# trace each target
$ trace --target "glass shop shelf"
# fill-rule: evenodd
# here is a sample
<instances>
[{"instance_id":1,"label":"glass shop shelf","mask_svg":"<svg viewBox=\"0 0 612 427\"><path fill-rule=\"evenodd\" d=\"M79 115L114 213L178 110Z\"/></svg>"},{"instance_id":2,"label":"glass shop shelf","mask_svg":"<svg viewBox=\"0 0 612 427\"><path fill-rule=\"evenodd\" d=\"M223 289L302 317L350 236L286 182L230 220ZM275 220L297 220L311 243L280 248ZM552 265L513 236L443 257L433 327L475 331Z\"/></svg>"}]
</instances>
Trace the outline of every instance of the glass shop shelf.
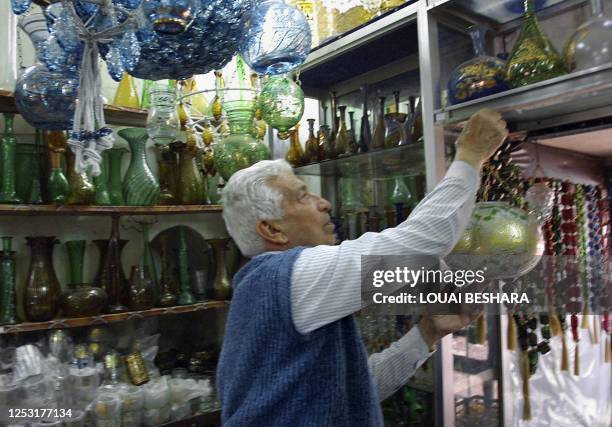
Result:
<instances>
[{"instance_id":1,"label":"glass shop shelf","mask_svg":"<svg viewBox=\"0 0 612 427\"><path fill-rule=\"evenodd\" d=\"M105 118L108 125L140 127L145 127L148 111L121 107L121 108L110 105L104 106ZM0 90L0 113L10 113L19 114L15 102L13 93L8 91Z\"/></svg>"},{"instance_id":2,"label":"glass shop shelf","mask_svg":"<svg viewBox=\"0 0 612 427\"><path fill-rule=\"evenodd\" d=\"M371 178L389 177L394 175L413 176L425 174L425 161L423 143L418 143L412 144L347 156L299 167L294 169L296 175L304 175L334 177L353 177L366 179Z\"/></svg>"},{"instance_id":3,"label":"glass shop shelf","mask_svg":"<svg viewBox=\"0 0 612 427\"><path fill-rule=\"evenodd\" d=\"M108 216L141 215L163 215L184 214L207 213L215 213L222 212L222 205L188 205L166 206L96 206L74 205L54 205L0 204L0 216L20 216L24 215L35 216L57 216L62 215L83 216L104 215Z\"/></svg>"},{"instance_id":4,"label":"glass shop shelf","mask_svg":"<svg viewBox=\"0 0 612 427\"><path fill-rule=\"evenodd\" d=\"M180 420L174 421L164 424L163 424L158 427L191 427L198 426L196 427L221 426L221 411L215 411L213 412L205 413L196 415L191 417Z\"/></svg>"},{"instance_id":5,"label":"glass shop shelf","mask_svg":"<svg viewBox=\"0 0 612 427\"><path fill-rule=\"evenodd\" d=\"M475 100L437 110L434 115L436 124L451 127L459 127L472 115L483 108L490 108L499 111L510 126L510 131L531 131L582 122L605 119L612 116L612 63L573 73Z\"/></svg>"},{"instance_id":6,"label":"glass shop shelf","mask_svg":"<svg viewBox=\"0 0 612 427\"><path fill-rule=\"evenodd\" d=\"M56 319L44 322L27 322L8 325L0 326L0 334L12 334L35 331L102 325L149 317L155 317L195 312L204 310L229 307L230 301L208 301L189 305L160 308L138 311L132 311L87 317Z\"/></svg>"}]
</instances>

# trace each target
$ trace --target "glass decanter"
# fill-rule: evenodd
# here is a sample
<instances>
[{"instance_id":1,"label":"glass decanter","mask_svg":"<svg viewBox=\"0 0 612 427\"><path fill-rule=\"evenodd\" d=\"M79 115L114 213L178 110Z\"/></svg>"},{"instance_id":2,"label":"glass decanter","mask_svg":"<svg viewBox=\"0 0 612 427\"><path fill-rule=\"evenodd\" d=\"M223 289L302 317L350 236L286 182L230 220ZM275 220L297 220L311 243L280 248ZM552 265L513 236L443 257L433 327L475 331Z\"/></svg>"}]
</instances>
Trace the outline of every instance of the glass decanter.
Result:
<instances>
[{"instance_id":1,"label":"glass decanter","mask_svg":"<svg viewBox=\"0 0 612 427\"><path fill-rule=\"evenodd\" d=\"M376 125L372 139L372 142L370 146L370 150L375 150L383 148L385 144L386 128L384 116L385 116L385 105L386 97L379 97L379 112Z\"/></svg>"},{"instance_id":2,"label":"glass decanter","mask_svg":"<svg viewBox=\"0 0 612 427\"><path fill-rule=\"evenodd\" d=\"M514 87L520 87L563 75L567 72L560 56L548 38L542 30L536 16L533 0L525 0L525 14L523 22L518 38L508 61L506 70L509 83Z\"/></svg>"},{"instance_id":3,"label":"glass decanter","mask_svg":"<svg viewBox=\"0 0 612 427\"><path fill-rule=\"evenodd\" d=\"M478 25L470 28L470 32L476 57L461 64L453 71L448 82L448 87L449 101L453 104L457 104L479 98L510 89L510 86L506 79L506 63L499 58L486 55L485 42L485 38L488 28L483 25Z\"/></svg>"},{"instance_id":4,"label":"glass decanter","mask_svg":"<svg viewBox=\"0 0 612 427\"><path fill-rule=\"evenodd\" d=\"M350 139L346 124L346 106L339 106L340 115L340 119L338 131L336 135L335 142L336 151L338 156L342 156L350 154L349 138Z\"/></svg>"},{"instance_id":5,"label":"glass decanter","mask_svg":"<svg viewBox=\"0 0 612 427\"><path fill-rule=\"evenodd\" d=\"M612 62L612 19L604 14L604 9L603 0L591 0L592 16L589 20L578 27L569 39L566 44L563 55L566 67L570 70L582 70L598 66Z\"/></svg>"},{"instance_id":6,"label":"glass decanter","mask_svg":"<svg viewBox=\"0 0 612 427\"><path fill-rule=\"evenodd\" d=\"M18 80L15 89L15 102L18 110L26 121L32 126L39 129L58 130L66 130L71 128L78 94L79 78L78 74L67 69L61 72L52 72L44 64L42 57L42 51L43 43L50 37L45 18L42 12L25 16L19 26L30 38L35 47L37 63L25 71Z\"/></svg>"},{"instance_id":7,"label":"glass decanter","mask_svg":"<svg viewBox=\"0 0 612 427\"><path fill-rule=\"evenodd\" d=\"M310 163L315 162L319 160L319 140L315 134L314 127L315 119L307 119L308 125L309 126L308 130L309 134L305 147L305 151L304 158L306 163Z\"/></svg>"}]
</instances>

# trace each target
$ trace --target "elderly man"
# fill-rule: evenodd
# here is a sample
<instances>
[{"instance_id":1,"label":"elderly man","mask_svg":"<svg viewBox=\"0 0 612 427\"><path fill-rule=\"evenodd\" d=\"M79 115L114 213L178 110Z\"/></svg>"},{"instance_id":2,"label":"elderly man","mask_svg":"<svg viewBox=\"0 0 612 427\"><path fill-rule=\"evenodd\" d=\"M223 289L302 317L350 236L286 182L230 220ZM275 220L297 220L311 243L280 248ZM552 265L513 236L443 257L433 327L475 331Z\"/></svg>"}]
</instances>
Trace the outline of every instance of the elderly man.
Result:
<instances>
[{"instance_id":1,"label":"elderly man","mask_svg":"<svg viewBox=\"0 0 612 427\"><path fill-rule=\"evenodd\" d=\"M223 191L224 219L229 232L245 256L253 259L234 276L234 292L218 369L218 385L224 427L260 426L365 427L384 425L379 402L401 387L431 354L440 338L465 326L471 320L457 315L427 317L400 339L382 352L367 357L353 314L361 309L360 268L362 255L445 256L450 252L467 226L480 180L480 168L507 136L506 124L496 112L483 110L472 117L457 142L456 158L441 183L422 201L404 223L380 233L368 233L355 240L335 245L334 227L330 220L330 202L312 193L283 160L263 161L232 176Z\"/></svg>"}]
</instances>

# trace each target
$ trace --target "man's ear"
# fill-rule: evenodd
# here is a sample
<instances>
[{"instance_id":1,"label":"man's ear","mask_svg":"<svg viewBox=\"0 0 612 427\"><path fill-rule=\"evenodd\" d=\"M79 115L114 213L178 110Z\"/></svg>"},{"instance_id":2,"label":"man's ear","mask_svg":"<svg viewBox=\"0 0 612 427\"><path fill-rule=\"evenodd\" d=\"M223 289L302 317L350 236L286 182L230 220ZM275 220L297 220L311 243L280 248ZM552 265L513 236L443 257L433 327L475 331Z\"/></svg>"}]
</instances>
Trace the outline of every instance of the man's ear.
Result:
<instances>
[{"instance_id":1,"label":"man's ear","mask_svg":"<svg viewBox=\"0 0 612 427\"><path fill-rule=\"evenodd\" d=\"M284 245L288 243L289 239L282 230L279 221L271 220L258 220L256 226L256 232L265 242L276 245Z\"/></svg>"}]
</instances>

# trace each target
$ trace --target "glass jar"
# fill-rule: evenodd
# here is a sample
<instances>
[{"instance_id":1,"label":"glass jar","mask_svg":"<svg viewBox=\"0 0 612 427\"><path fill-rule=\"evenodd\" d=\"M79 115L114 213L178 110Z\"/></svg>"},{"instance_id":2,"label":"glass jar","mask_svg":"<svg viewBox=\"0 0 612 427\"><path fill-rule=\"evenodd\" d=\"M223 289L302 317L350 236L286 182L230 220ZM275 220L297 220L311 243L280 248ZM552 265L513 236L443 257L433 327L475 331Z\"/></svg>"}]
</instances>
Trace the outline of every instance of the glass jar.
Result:
<instances>
[{"instance_id":1,"label":"glass jar","mask_svg":"<svg viewBox=\"0 0 612 427\"><path fill-rule=\"evenodd\" d=\"M178 113L176 107L176 93L174 88L153 86L150 94L151 102L147 118L146 127L148 135L155 143L166 144L173 142L176 138L180 129L180 123Z\"/></svg>"}]
</instances>

